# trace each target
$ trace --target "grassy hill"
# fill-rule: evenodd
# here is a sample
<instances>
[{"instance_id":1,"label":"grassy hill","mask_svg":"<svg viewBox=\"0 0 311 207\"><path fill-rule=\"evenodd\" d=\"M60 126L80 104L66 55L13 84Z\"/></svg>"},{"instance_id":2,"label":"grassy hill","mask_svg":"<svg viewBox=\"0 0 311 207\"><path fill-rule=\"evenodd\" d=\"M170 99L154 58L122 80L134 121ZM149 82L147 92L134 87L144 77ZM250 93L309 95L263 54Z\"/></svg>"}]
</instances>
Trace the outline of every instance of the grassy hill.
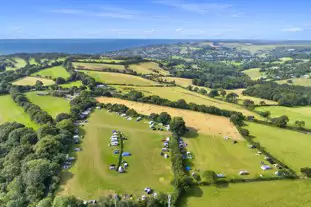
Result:
<instances>
[{"instance_id":1,"label":"grassy hill","mask_svg":"<svg viewBox=\"0 0 311 207\"><path fill-rule=\"evenodd\" d=\"M95 63L87 63L77 62L73 62L73 66L77 69L81 69L88 70L86 69L97 70L105 70L109 69L120 70L125 70L124 65L114 64Z\"/></svg>"},{"instance_id":2,"label":"grassy hill","mask_svg":"<svg viewBox=\"0 0 311 207\"><path fill-rule=\"evenodd\" d=\"M46 86L55 84L56 83L52 80L44 78L34 77L24 77L24 78L17 80L12 83L14 85L24 85L24 86L28 85L32 86L36 84L36 81L40 81Z\"/></svg>"},{"instance_id":3,"label":"grassy hill","mask_svg":"<svg viewBox=\"0 0 311 207\"><path fill-rule=\"evenodd\" d=\"M40 71L33 74L32 75L34 76L38 76L52 79L54 78L61 77L66 78L70 77L70 75L63 66L53 66L55 67L48 68Z\"/></svg>"}]
</instances>

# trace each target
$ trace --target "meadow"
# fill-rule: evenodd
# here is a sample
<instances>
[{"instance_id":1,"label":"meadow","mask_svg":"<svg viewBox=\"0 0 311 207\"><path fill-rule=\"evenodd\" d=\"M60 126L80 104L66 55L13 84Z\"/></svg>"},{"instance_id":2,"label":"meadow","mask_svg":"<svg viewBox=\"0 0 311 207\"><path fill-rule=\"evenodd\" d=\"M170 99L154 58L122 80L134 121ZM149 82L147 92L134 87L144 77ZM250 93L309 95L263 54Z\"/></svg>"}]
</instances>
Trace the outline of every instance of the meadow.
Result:
<instances>
[{"instance_id":1,"label":"meadow","mask_svg":"<svg viewBox=\"0 0 311 207\"><path fill-rule=\"evenodd\" d=\"M160 67L158 63L154 62L142 62L144 63L134 64L129 65L129 69L130 69L137 72L137 73L144 74L154 74L165 75L169 75L169 72L164 70L164 69Z\"/></svg>"},{"instance_id":2,"label":"meadow","mask_svg":"<svg viewBox=\"0 0 311 207\"><path fill-rule=\"evenodd\" d=\"M195 130L199 133L220 137L223 136L228 136L234 139L238 140L242 140L241 136L238 132L235 126L230 122L228 118L223 117L209 114L205 114L188 110L185 110L156 105L136 102L115 98L101 97L96 100L102 103L114 103L123 104L135 110L139 113L146 115L150 115L152 113L157 113L166 112L173 116L181 116L186 121L187 126Z\"/></svg>"},{"instance_id":3,"label":"meadow","mask_svg":"<svg viewBox=\"0 0 311 207\"><path fill-rule=\"evenodd\" d=\"M173 77L160 77L165 81L169 81L167 82L175 81L175 84L178 85L182 86L183 87L193 86L192 81L192 79L181 78Z\"/></svg>"},{"instance_id":4,"label":"meadow","mask_svg":"<svg viewBox=\"0 0 311 207\"><path fill-rule=\"evenodd\" d=\"M29 63L29 64L34 65L38 64L34 58L30 58Z\"/></svg>"},{"instance_id":5,"label":"meadow","mask_svg":"<svg viewBox=\"0 0 311 207\"><path fill-rule=\"evenodd\" d=\"M260 107L256 107L255 111L270 111L272 119L274 117L278 117L284 115L288 116L289 120L289 125L295 126L295 121L299 120L300 121L305 121L305 127L311 129L311 107L306 106L304 107L293 107L275 106L264 106Z\"/></svg>"},{"instance_id":6,"label":"meadow","mask_svg":"<svg viewBox=\"0 0 311 207\"><path fill-rule=\"evenodd\" d=\"M279 84L297 85L302 86L311 87L311 78L291 78L293 79L289 79L293 82L291 83L286 82L289 80L285 80L275 81Z\"/></svg>"},{"instance_id":7,"label":"meadow","mask_svg":"<svg viewBox=\"0 0 311 207\"><path fill-rule=\"evenodd\" d=\"M171 167L170 159L166 159L160 155L163 144L160 140L170 135L170 133L151 130L145 121L137 122L135 120L129 121L113 113L109 113L105 110L96 110L91 116L88 123L82 128L85 130L85 136L81 145L82 151L77 153L77 160L73 167L67 171L63 171L62 176L61 185L58 193L64 195L74 195L81 199L96 199L101 196L114 193L127 193L139 196L143 194L145 187L151 187L157 192L170 192L174 189L170 183L173 178ZM113 155L113 148L108 146L112 134L112 130L119 130L128 138L124 142L124 151L133 154L122 159L128 162L129 166L125 173L119 173L114 170L109 170L109 165L114 164L117 159L117 155Z\"/></svg>"},{"instance_id":8,"label":"meadow","mask_svg":"<svg viewBox=\"0 0 311 207\"><path fill-rule=\"evenodd\" d=\"M83 61L83 62L85 61L86 62L90 61L98 63L113 63L111 62L118 63L123 63L124 61L125 60L112 59L108 58L105 58L101 59L96 59L98 60L94 59L79 59L79 62Z\"/></svg>"},{"instance_id":9,"label":"meadow","mask_svg":"<svg viewBox=\"0 0 311 207\"><path fill-rule=\"evenodd\" d=\"M134 89L142 92L146 95L148 96L152 95L156 95L167 99L172 101L176 101L182 99L189 103L192 102L198 104L202 104L210 106L214 106L223 109L236 111L241 112L245 115L250 116L254 116L258 118L260 118L261 117L257 114L248 110L247 110L241 106L234 104L211 98L207 96L202 95L179 87L136 87L122 86L117 87L119 88L125 92Z\"/></svg>"},{"instance_id":10,"label":"meadow","mask_svg":"<svg viewBox=\"0 0 311 207\"><path fill-rule=\"evenodd\" d=\"M70 75L63 66L53 66L55 67L48 68L40 71L33 74L31 75L36 76L38 76L47 78L52 79L60 77L65 78L65 79L70 77Z\"/></svg>"},{"instance_id":11,"label":"meadow","mask_svg":"<svg viewBox=\"0 0 311 207\"><path fill-rule=\"evenodd\" d=\"M36 94L38 93L34 92L30 92L26 94L27 98L33 103L39 106L40 107L54 118L56 118L57 115L61 113L68 113L70 112L70 108L69 101L64 98L62 98L51 96L41 96Z\"/></svg>"},{"instance_id":12,"label":"meadow","mask_svg":"<svg viewBox=\"0 0 311 207\"><path fill-rule=\"evenodd\" d=\"M103 72L91 71L84 70L81 72L83 72L89 75L95 79L96 81L101 82L112 85L115 84L134 85L156 85L157 83L153 81L136 76L126 74L118 73Z\"/></svg>"},{"instance_id":13,"label":"meadow","mask_svg":"<svg viewBox=\"0 0 311 207\"><path fill-rule=\"evenodd\" d=\"M249 130L251 135L255 137L253 141L259 142L268 151L274 156L294 170L299 174L301 168L310 166L311 158L311 148L310 135L297 132L280 128L269 126L253 123L248 122L245 128Z\"/></svg>"},{"instance_id":14,"label":"meadow","mask_svg":"<svg viewBox=\"0 0 311 207\"><path fill-rule=\"evenodd\" d=\"M10 95L3 95L5 96L0 96L0 124L2 124L6 122L18 122L23 124L28 127L32 128L36 129L35 130L39 128L39 125L38 125L30 119L29 115L25 112L24 112L23 108L16 104L13 100Z\"/></svg>"},{"instance_id":15,"label":"meadow","mask_svg":"<svg viewBox=\"0 0 311 207\"><path fill-rule=\"evenodd\" d=\"M120 71L125 70L124 65L109 64L99 63L85 63L77 62L73 62L73 66L77 69L81 69L86 70L88 69L93 70L105 70L109 69L120 70Z\"/></svg>"},{"instance_id":16,"label":"meadow","mask_svg":"<svg viewBox=\"0 0 311 207\"><path fill-rule=\"evenodd\" d=\"M16 62L13 62L15 67L7 67L6 70L15 70L23 67L26 66L27 62L23 59L18 57L14 57L13 60Z\"/></svg>"},{"instance_id":17,"label":"meadow","mask_svg":"<svg viewBox=\"0 0 311 207\"><path fill-rule=\"evenodd\" d=\"M226 90L227 94L231 92L235 93L240 96L237 98L240 100L240 104L243 104L243 100L247 99L250 100L255 101L253 102L257 105L259 105L261 101L263 101L267 104L271 105L275 105L279 104L277 102L265 99L263 99L255 97L249 96L245 96L242 94L243 90L246 90L244 89L235 89L231 90Z\"/></svg>"},{"instance_id":18,"label":"meadow","mask_svg":"<svg viewBox=\"0 0 311 207\"><path fill-rule=\"evenodd\" d=\"M310 196L311 190L311 180L283 180L281 181L255 182L245 183L230 184L227 186L207 186L198 188L194 188L187 194L189 195L183 197L180 202L179 207L195 207L202 206L225 207L240 207L244 206L251 207L280 207L278 206L287 207L297 206L302 207L307 207L311 206L311 200Z\"/></svg>"},{"instance_id":19,"label":"meadow","mask_svg":"<svg viewBox=\"0 0 311 207\"><path fill-rule=\"evenodd\" d=\"M79 87L83 85L81 81L76 81L68 83L59 85L64 88L68 88L75 87L73 86Z\"/></svg>"},{"instance_id":20,"label":"meadow","mask_svg":"<svg viewBox=\"0 0 311 207\"><path fill-rule=\"evenodd\" d=\"M36 80L37 82L38 80L42 82L44 86L45 85L46 86L55 84L56 83L52 80L44 78L34 77L26 77L22 78L13 82L12 84L15 85L24 85L24 86L28 85L32 86L36 84Z\"/></svg>"},{"instance_id":21,"label":"meadow","mask_svg":"<svg viewBox=\"0 0 311 207\"><path fill-rule=\"evenodd\" d=\"M259 68L254 68L250 69L242 71L244 73L249 76L252 80L257 80L262 77L263 73L259 71L261 69Z\"/></svg>"}]
</instances>

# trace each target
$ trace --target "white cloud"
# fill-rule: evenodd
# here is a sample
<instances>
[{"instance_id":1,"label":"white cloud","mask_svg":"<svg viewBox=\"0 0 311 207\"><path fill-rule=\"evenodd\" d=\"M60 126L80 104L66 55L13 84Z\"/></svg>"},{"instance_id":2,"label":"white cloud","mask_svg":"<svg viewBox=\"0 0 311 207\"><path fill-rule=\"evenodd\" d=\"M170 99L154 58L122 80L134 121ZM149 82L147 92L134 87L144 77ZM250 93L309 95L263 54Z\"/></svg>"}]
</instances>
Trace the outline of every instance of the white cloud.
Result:
<instances>
[{"instance_id":1,"label":"white cloud","mask_svg":"<svg viewBox=\"0 0 311 207\"><path fill-rule=\"evenodd\" d=\"M205 14L211 12L219 12L227 10L231 8L233 6L229 4L205 3L188 3L183 1L179 1L161 0L152 1L155 3L177 8L191 12L194 12L200 14Z\"/></svg>"},{"instance_id":2,"label":"white cloud","mask_svg":"<svg viewBox=\"0 0 311 207\"><path fill-rule=\"evenodd\" d=\"M304 29L299 27L292 27L288 28L285 28L280 31L284 32L300 32L304 31Z\"/></svg>"}]
</instances>

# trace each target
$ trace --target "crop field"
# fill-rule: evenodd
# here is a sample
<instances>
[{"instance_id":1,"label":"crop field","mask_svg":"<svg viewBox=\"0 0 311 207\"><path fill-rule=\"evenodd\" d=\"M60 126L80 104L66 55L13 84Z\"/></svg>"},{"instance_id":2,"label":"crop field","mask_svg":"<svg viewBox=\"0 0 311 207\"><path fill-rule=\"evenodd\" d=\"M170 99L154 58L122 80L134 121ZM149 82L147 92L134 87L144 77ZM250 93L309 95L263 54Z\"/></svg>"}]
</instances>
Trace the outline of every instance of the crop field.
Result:
<instances>
[{"instance_id":1,"label":"crop field","mask_svg":"<svg viewBox=\"0 0 311 207\"><path fill-rule=\"evenodd\" d=\"M89 75L95 79L96 81L101 82L112 85L114 84L118 84L137 85L156 85L157 83L153 81L136 76L126 74L118 73L103 72L91 71L84 70L83 72Z\"/></svg>"},{"instance_id":2,"label":"crop field","mask_svg":"<svg viewBox=\"0 0 311 207\"><path fill-rule=\"evenodd\" d=\"M73 66L77 69L81 69L86 70L88 69L93 70L105 70L109 69L120 70L125 70L124 65L109 64L95 63L85 63L77 62L73 62Z\"/></svg>"},{"instance_id":3,"label":"crop field","mask_svg":"<svg viewBox=\"0 0 311 207\"><path fill-rule=\"evenodd\" d=\"M112 59L106 58L102 58L104 59L96 59L98 60L94 59L79 59L79 61L84 61L86 62L91 61L97 63L113 63L111 62L118 63L123 63L124 61L125 60Z\"/></svg>"},{"instance_id":4,"label":"crop field","mask_svg":"<svg viewBox=\"0 0 311 207\"><path fill-rule=\"evenodd\" d=\"M277 81L276 82L280 84L296 85L302 86L311 87L311 79L309 78L294 78L289 80L293 81L291 82L293 83L288 83L287 80L283 80Z\"/></svg>"},{"instance_id":5,"label":"crop field","mask_svg":"<svg viewBox=\"0 0 311 207\"><path fill-rule=\"evenodd\" d=\"M278 59L284 63L285 62L291 61L294 59L290 57L283 57Z\"/></svg>"},{"instance_id":6,"label":"crop field","mask_svg":"<svg viewBox=\"0 0 311 207\"><path fill-rule=\"evenodd\" d=\"M55 67L48 68L40 71L33 74L31 75L43 77L51 79L61 77L66 79L66 78L70 77L70 75L63 66L53 66Z\"/></svg>"},{"instance_id":7,"label":"crop field","mask_svg":"<svg viewBox=\"0 0 311 207\"><path fill-rule=\"evenodd\" d=\"M152 131L144 120L137 122L135 120L129 121L113 113L109 113L105 110L97 110L91 116L88 122L83 128L86 134L81 145L82 151L77 153L77 160L73 167L67 171L63 172L59 194L66 195L74 195L82 199L96 199L103 195L114 192L121 193L127 193L139 196L143 194L145 187L151 187L157 192L171 192L173 187L170 183L173 178L170 159L166 159L160 155L163 144L160 140L170 135L169 132ZM113 148L109 146L112 130L119 130L128 138L124 142L124 152L131 152L131 156L122 158L130 165L124 174L119 173L114 170L109 170L109 165L114 164L117 159L117 155L113 155Z\"/></svg>"},{"instance_id":8,"label":"crop field","mask_svg":"<svg viewBox=\"0 0 311 207\"><path fill-rule=\"evenodd\" d=\"M73 82L72 82L60 85L60 86L64 88L68 88L75 87L73 86L79 87L83 85L81 81L75 81Z\"/></svg>"},{"instance_id":9,"label":"crop field","mask_svg":"<svg viewBox=\"0 0 311 207\"><path fill-rule=\"evenodd\" d=\"M306 106L304 107L294 107L274 106L264 106L262 107L256 107L256 111L270 111L271 115L271 117L278 117L283 115L287 115L289 119L289 125L290 125L294 126L295 122L295 121L299 120L300 121L305 121L305 127L311 129L311 107Z\"/></svg>"},{"instance_id":10,"label":"crop field","mask_svg":"<svg viewBox=\"0 0 311 207\"><path fill-rule=\"evenodd\" d=\"M129 65L129 69L130 69L137 72L137 73L146 74L154 74L165 75L169 75L169 72L164 70L164 69L160 67L158 63L154 62L144 62L142 63Z\"/></svg>"},{"instance_id":11,"label":"crop field","mask_svg":"<svg viewBox=\"0 0 311 207\"><path fill-rule=\"evenodd\" d=\"M44 78L34 77L25 77L23 78L18 80L12 83L14 85L24 85L24 86L28 85L32 86L36 84L36 80L37 82L38 80L42 82L45 86L50 85L52 85L56 83L52 80Z\"/></svg>"},{"instance_id":12,"label":"crop field","mask_svg":"<svg viewBox=\"0 0 311 207\"><path fill-rule=\"evenodd\" d=\"M15 57L13 58L15 62L14 63L15 67L11 68L13 67L8 67L5 69L10 70L15 70L23 67L26 66L27 63L26 62L24 59L17 57Z\"/></svg>"},{"instance_id":13,"label":"crop field","mask_svg":"<svg viewBox=\"0 0 311 207\"><path fill-rule=\"evenodd\" d=\"M175 84L178 85L183 86L181 87L186 87L190 85L192 86L193 85L192 83L192 79L181 78L173 77L162 77L162 79L170 82L173 81L175 81Z\"/></svg>"},{"instance_id":14,"label":"crop field","mask_svg":"<svg viewBox=\"0 0 311 207\"><path fill-rule=\"evenodd\" d=\"M232 92L237 94L238 95L239 95L238 99L242 101L241 102L246 99L248 99L254 101L255 104L259 105L261 101L263 101L267 104L271 105L275 105L279 104L277 102L265 99L258 98L256 97L248 96L244 96L242 93L244 89L236 89L232 90L226 90L228 94L229 93Z\"/></svg>"},{"instance_id":15,"label":"crop field","mask_svg":"<svg viewBox=\"0 0 311 207\"><path fill-rule=\"evenodd\" d=\"M36 94L38 93L34 92L30 92L26 94L28 99L33 103L39 106L40 107L54 118L56 118L57 115L61 113L68 113L70 112L70 108L69 101L65 100L67 99L51 96L41 96Z\"/></svg>"},{"instance_id":16,"label":"crop field","mask_svg":"<svg viewBox=\"0 0 311 207\"><path fill-rule=\"evenodd\" d=\"M128 90L135 89L135 90L143 92L144 94L148 96L153 95L157 95L163 98L165 98L172 101L176 101L182 99L183 99L188 103L192 102L198 104L202 104L210 106L214 106L223 109L231 110L241 112L245 115L248 116L254 116L259 118L261 117L257 114L253 112L247 110L241 106L234 104L228 103L220 100L209 98L211 97L206 96L193 92L187 90L179 87L132 87L123 86L118 88L123 88L123 90Z\"/></svg>"},{"instance_id":17,"label":"crop field","mask_svg":"<svg viewBox=\"0 0 311 207\"><path fill-rule=\"evenodd\" d=\"M16 104L13 100L10 95L6 95L4 96L0 96L0 124L2 124L6 122L18 122L23 124L28 127L36 129L40 128L39 127L39 125L38 125L30 119L30 116L25 112L24 112L23 108Z\"/></svg>"},{"instance_id":18,"label":"crop field","mask_svg":"<svg viewBox=\"0 0 311 207\"><path fill-rule=\"evenodd\" d=\"M310 166L311 158L311 149L310 135L297 132L280 128L269 126L253 123L247 123L247 128L252 136L255 136L255 141L259 142L274 156L294 170L299 174L301 168Z\"/></svg>"},{"instance_id":19,"label":"crop field","mask_svg":"<svg viewBox=\"0 0 311 207\"><path fill-rule=\"evenodd\" d=\"M247 142L243 140L233 145L232 139L224 140L223 137L217 137L209 135L205 135L200 133L197 137L192 137L183 139L187 144L187 151L191 152L195 156L191 163L193 165L193 169L199 169L202 177L204 171L208 170L212 170L218 173L224 174L228 178L245 178L250 179L259 177L261 173L263 177L274 177L275 169L265 171L260 168L261 166L260 161L264 160L264 155L256 155L257 150L253 149L249 149L247 146ZM247 170L249 173L249 175L239 175L240 170Z\"/></svg>"},{"instance_id":20,"label":"crop field","mask_svg":"<svg viewBox=\"0 0 311 207\"><path fill-rule=\"evenodd\" d=\"M252 80L259 80L257 79L261 78L262 74L259 70L261 69L257 68L253 68L251 69L250 69L242 71L244 73L249 76Z\"/></svg>"},{"instance_id":21,"label":"crop field","mask_svg":"<svg viewBox=\"0 0 311 207\"><path fill-rule=\"evenodd\" d=\"M102 103L114 103L123 104L129 107L135 109L139 113L146 115L150 115L152 113L157 113L166 112L173 116L181 116L185 121L187 126L196 130L200 133L215 136L228 136L232 138L238 140L242 140L241 136L238 132L234 125L230 122L228 118L223 117L209 114L205 114L188 110L184 110L162 106L155 105L130 101L114 98L101 97L96 100Z\"/></svg>"},{"instance_id":22,"label":"crop field","mask_svg":"<svg viewBox=\"0 0 311 207\"><path fill-rule=\"evenodd\" d=\"M216 207L240 207L244 206L251 207L280 207L278 206L287 207L297 206L302 207L307 207L311 206L311 200L310 196L311 190L311 180L283 180L281 181L255 182L246 183L230 184L227 186L207 186L199 188L195 188L190 191L187 196L186 196L181 199L179 207L190 207L207 206L205 205Z\"/></svg>"}]
</instances>

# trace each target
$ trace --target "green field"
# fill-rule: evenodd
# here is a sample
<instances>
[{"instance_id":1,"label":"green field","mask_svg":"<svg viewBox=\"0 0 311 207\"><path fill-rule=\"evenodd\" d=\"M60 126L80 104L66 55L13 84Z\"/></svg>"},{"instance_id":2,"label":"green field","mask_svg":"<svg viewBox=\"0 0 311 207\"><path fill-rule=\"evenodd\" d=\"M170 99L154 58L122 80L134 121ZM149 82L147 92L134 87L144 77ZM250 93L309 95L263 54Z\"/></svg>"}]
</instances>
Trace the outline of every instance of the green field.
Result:
<instances>
[{"instance_id":1,"label":"green field","mask_svg":"<svg viewBox=\"0 0 311 207\"><path fill-rule=\"evenodd\" d=\"M247 123L247 128L252 136L255 136L255 141L260 143L263 146L274 156L294 170L299 174L301 168L310 166L311 158L311 146L310 135L297 132L280 128L263 125L259 124L251 123Z\"/></svg>"},{"instance_id":2,"label":"green field","mask_svg":"<svg viewBox=\"0 0 311 207\"><path fill-rule=\"evenodd\" d=\"M75 87L73 86L79 87L83 85L81 81L73 81L75 82L71 82L66 84L59 85L64 88L68 88Z\"/></svg>"},{"instance_id":3,"label":"green field","mask_svg":"<svg viewBox=\"0 0 311 207\"><path fill-rule=\"evenodd\" d=\"M273 177L276 170L275 169L264 171L260 168L261 166L260 161L264 160L264 156L260 156L256 155L256 150L247 148L247 143L243 140L235 144L233 144L231 139L227 140L224 140L223 137L217 136L213 136L200 134L198 137L186 139L184 140L188 143L187 150L191 152L195 156L192 162L193 166L194 164L193 169L200 169L201 175L206 170L212 170L218 173L222 173L228 178L255 178L260 176L261 173L265 177ZM239 173L242 170L247 170L249 173L249 175L244 175L240 176Z\"/></svg>"},{"instance_id":4,"label":"green field","mask_svg":"<svg viewBox=\"0 0 311 207\"><path fill-rule=\"evenodd\" d=\"M121 86L117 88L127 91L134 89L142 92L148 96L153 95L157 95L163 98L164 98L168 99L172 101L176 101L182 99L189 103L192 102L198 104L202 104L210 106L214 106L223 109L232 110L241 112L245 115L249 116L250 115L260 118L259 115L253 112L247 110L241 106L234 104L229 103L219 100L215 99L193 92L187 90L179 87L137 87Z\"/></svg>"},{"instance_id":5,"label":"green field","mask_svg":"<svg viewBox=\"0 0 311 207\"><path fill-rule=\"evenodd\" d=\"M34 65L38 64L34 58L30 58L29 63L29 64Z\"/></svg>"},{"instance_id":6,"label":"green field","mask_svg":"<svg viewBox=\"0 0 311 207\"><path fill-rule=\"evenodd\" d=\"M77 69L81 69L88 70L86 69L95 70L105 70L109 69L120 70L125 70L124 65L111 64L95 63L85 63L77 62L73 62L73 66Z\"/></svg>"},{"instance_id":7,"label":"green field","mask_svg":"<svg viewBox=\"0 0 311 207\"><path fill-rule=\"evenodd\" d=\"M34 77L26 77L21 79L20 79L12 83L14 85L28 85L32 86L36 84L36 81L40 81L46 86L55 84L56 83L52 80L44 78Z\"/></svg>"},{"instance_id":8,"label":"green field","mask_svg":"<svg viewBox=\"0 0 311 207\"><path fill-rule=\"evenodd\" d=\"M74 195L82 199L96 199L100 196L115 192L122 193L132 193L137 196L143 195L145 187L151 187L157 192L171 192L173 188L170 182L173 178L170 159L166 159L160 156L160 152L163 145L161 139L169 135L168 132L152 131L144 121L136 122L135 120L129 121L113 113L109 113L105 110L97 110L90 118L88 123L83 128L86 134L81 145L82 151L77 153L77 161L70 170L63 172L59 194L66 195ZM120 130L129 139L124 141L124 151L130 152L133 156L123 158L128 162L129 167L126 173L122 174L108 169L109 165L116 162L117 156L112 153L115 148L108 146L112 134L112 130Z\"/></svg>"},{"instance_id":9,"label":"green field","mask_svg":"<svg viewBox=\"0 0 311 207\"><path fill-rule=\"evenodd\" d=\"M49 96L40 96L35 92L30 92L26 94L28 99L33 103L39 106L40 107L54 118L56 118L57 115L61 113L68 113L70 112L70 108L69 101L65 100L67 99L57 97Z\"/></svg>"},{"instance_id":10,"label":"green field","mask_svg":"<svg viewBox=\"0 0 311 207\"><path fill-rule=\"evenodd\" d=\"M124 61L125 60L112 59L108 58L104 58L102 59L78 59L79 62L84 61L88 62L89 61L96 63L113 63L111 62L118 63L123 63Z\"/></svg>"},{"instance_id":11,"label":"green field","mask_svg":"<svg viewBox=\"0 0 311 207\"><path fill-rule=\"evenodd\" d=\"M250 100L254 101L255 104L259 105L261 101L263 101L267 104L271 105L275 105L279 104L277 102L265 99L263 99L255 97L249 96L245 96L242 94L243 90L246 90L244 89L235 89L231 90L226 90L227 94L228 93L232 92L237 94L238 95L239 95L238 99L240 100L240 104L243 104L243 100L247 99Z\"/></svg>"},{"instance_id":12,"label":"green field","mask_svg":"<svg viewBox=\"0 0 311 207\"><path fill-rule=\"evenodd\" d=\"M155 85L158 84L153 81L136 76L119 73L101 72L93 71L89 71L85 70L81 72L83 72L89 75L99 82L103 82L107 84L118 84L137 85Z\"/></svg>"},{"instance_id":13,"label":"green field","mask_svg":"<svg viewBox=\"0 0 311 207\"><path fill-rule=\"evenodd\" d=\"M190 85L193 86L192 81L192 79L181 78L173 77L160 77L164 80L169 82L174 81L175 81L175 84L178 85L183 86L181 87L186 87Z\"/></svg>"},{"instance_id":14,"label":"green field","mask_svg":"<svg viewBox=\"0 0 311 207\"><path fill-rule=\"evenodd\" d=\"M23 59L18 57L13 57L15 58L11 58L15 61L13 62L15 67L7 67L6 70L15 70L23 67L26 66L27 62Z\"/></svg>"},{"instance_id":15,"label":"green field","mask_svg":"<svg viewBox=\"0 0 311 207\"><path fill-rule=\"evenodd\" d=\"M292 61L294 59L290 57L283 57L278 59L284 63L290 61Z\"/></svg>"},{"instance_id":16,"label":"green field","mask_svg":"<svg viewBox=\"0 0 311 207\"><path fill-rule=\"evenodd\" d=\"M129 69L130 69L137 72L137 73L144 74L154 74L165 75L169 75L169 72L164 70L164 69L160 67L158 63L152 62L144 62L142 63L129 65Z\"/></svg>"},{"instance_id":17,"label":"green field","mask_svg":"<svg viewBox=\"0 0 311 207\"><path fill-rule=\"evenodd\" d=\"M292 80L293 83L288 83L287 80L285 80L275 81L279 84L283 84L296 85L302 86L311 87L311 78L294 78L289 80Z\"/></svg>"},{"instance_id":18,"label":"green field","mask_svg":"<svg viewBox=\"0 0 311 207\"><path fill-rule=\"evenodd\" d=\"M201 206L224 207L297 207L307 207L311 206L311 197L309 196L311 192L311 180L284 180L282 181L276 181L258 182L248 183L230 184L227 186L207 186L193 189L185 196L181 199L179 207L197 207Z\"/></svg>"},{"instance_id":19,"label":"green field","mask_svg":"<svg viewBox=\"0 0 311 207\"><path fill-rule=\"evenodd\" d=\"M254 68L246 70L245 70L242 72L249 76L252 80L259 80L257 79L261 78L262 74L259 70L261 69L259 68Z\"/></svg>"},{"instance_id":20,"label":"green field","mask_svg":"<svg viewBox=\"0 0 311 207\"><path fill-rule=\"evenodd\" d=\"M278 117L283 115L287 115L289 119L289 125L295 126L294 125L295 121L299 120L300 121L305 121L305 127L311 129L311 107L305 106L307 107L294 107L274 106L268 106L264 107L256 107L256 111L270 111L271 115L271 117Z\"/></svg>"},{"instance_id":21,"label":"green field","mask_svg":"<svg viewBox=\"0 0 311 207\"><path fill-rule=\"evenodd\" d=\"M65 78L65 79L70 77L70 75L63 66L53 66L55 67L48 68L40 71L33 74L31 75L36 76L38 76L47 78L52 79L60 77Z\"/></svg>"},{"instance_id":22,"label":"green field","mask_svg":"<svg viewBox=\"0 0 311 207\"><path fill-rule=\"evenodd\" d=\"M24 112L23 108L16 104L13 100L10 95L6 95L4 96L0 96L0 124L2 124L6 122L18 122L23 124L28 127L36 129L40 128L38 127L40 126L33 122L32 122L29 115L25 112Z\"/></svg>"}]
</instances>

